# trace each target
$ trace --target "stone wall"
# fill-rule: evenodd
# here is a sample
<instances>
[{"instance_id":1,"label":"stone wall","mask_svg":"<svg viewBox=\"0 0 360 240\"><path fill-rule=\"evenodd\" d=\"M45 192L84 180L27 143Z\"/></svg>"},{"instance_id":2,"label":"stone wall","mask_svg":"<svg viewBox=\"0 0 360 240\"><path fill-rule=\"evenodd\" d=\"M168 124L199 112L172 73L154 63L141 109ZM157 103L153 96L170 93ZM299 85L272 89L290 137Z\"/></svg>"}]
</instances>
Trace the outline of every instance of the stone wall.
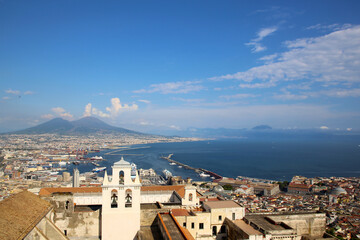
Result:
<instances>
[{"instance_id":1,"label":"stone wall","mask_svg":"<svg viewBox=\"0 0 360 240\"><path fill-rule=\"evenodd\" d=\"M291 214L277 215L273 215L267 216L271 219L277 222L283 222L289 226L297 231L297 234L302 236L304 235L308 235L312 237L320 237L324 234L325 230L326 222L326 218L325 213L306 213L302 214L298 213L300 214Z\"/></svg>"},{"instance_id":2,"label":"stone wall","mask_svg":"<svg viewBox=\"0 0 360 240\"><path fill-rule=\"evenodd\" d=\"M74 205L73 200L73 196L70 194L55 194L54 196L43 198L50 202L53 206L54 213L52 219L51 219L54 223L62 232L66 234L69 239L85 239L89 238L94 239L100 239L101 233L101 206L78 206Z\"/></svg>"}]
</instances>

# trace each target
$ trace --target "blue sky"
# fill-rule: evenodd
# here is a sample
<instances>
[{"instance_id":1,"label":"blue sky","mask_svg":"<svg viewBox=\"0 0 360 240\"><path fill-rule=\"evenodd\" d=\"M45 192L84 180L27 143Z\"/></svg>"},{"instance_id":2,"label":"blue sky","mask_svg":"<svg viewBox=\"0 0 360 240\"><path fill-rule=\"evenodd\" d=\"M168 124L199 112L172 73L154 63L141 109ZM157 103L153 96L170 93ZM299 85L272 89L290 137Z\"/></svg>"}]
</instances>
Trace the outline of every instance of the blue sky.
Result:
<instances>
[{"instance_id":1,"label":"blue sky","mask_svg":"<svg viewBox=\"0 0 360 240\"><path fill-rule=\"evenodd\" d=\"M360 1L145 1L16 1L2 0L0 7L0 131L20 129L36 125L55 117L73 120L86 116L95 116L113 125L144 131L156 129L185 129L190 127L231 128L246 128L265 123L276 128L321 128L360 129Z\"/></svg>"}]
</instances>

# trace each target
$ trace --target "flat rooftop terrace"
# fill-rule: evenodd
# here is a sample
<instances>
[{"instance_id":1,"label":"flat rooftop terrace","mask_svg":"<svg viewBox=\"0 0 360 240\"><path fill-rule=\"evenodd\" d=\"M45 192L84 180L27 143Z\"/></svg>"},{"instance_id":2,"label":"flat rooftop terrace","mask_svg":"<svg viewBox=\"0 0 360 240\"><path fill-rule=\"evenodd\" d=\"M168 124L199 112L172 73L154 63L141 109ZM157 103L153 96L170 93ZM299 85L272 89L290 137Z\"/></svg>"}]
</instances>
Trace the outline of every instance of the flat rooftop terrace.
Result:
<instances>
[{"instance_id":1,"label":"flat rooftop terrace","mask_svg":"<svg viewBox=\"0 0 360 240\"><path fill-rule=\"evenodd\" d=\"M250 215L245 217L245 219L250 223L248 224L252 223L259 227L267 232L282 231L283 231L294 230L288 226L287 225L282 223L278 224L275 221L271 220L271 215L262 215Z\"/></svg>"}]
</instances>

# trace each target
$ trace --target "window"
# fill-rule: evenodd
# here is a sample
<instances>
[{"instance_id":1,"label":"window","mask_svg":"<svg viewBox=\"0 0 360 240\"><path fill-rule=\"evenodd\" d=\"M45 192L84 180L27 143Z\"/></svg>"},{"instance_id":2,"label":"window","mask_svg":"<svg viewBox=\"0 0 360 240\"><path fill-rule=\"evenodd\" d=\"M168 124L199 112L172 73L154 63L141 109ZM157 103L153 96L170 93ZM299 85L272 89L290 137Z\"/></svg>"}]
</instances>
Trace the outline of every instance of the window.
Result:
<instances>
[{"instance_id":1,"label":"window","mask_svg":"<svg viewBox=\"0 0 360 240\"><path fill-rule=\"evenodd\" d=\"M221 227L220 232L223 233L227 232L226 231L226 227L224 225L222 226Z\"/></svg>"},{"instance_id":2,"label":"window","mask_svg":"<svg viewBox=\"0 0 360 240\"><path fill-rule=\"evenodd\" d=\"M191 202L193 199L193 194L191 192L189 195L189 201Z\"/></svg>"},{"instance_id":3,"label":"window","mask_svg":"<svg viewBox=\"0 0 360 240\"><path fill-rule=\"evenodd\" d=\"M218 217L219 222L220 221L222 220L222 216L220 214Z\"/></svg>"},{"instance_id":4,"label":"window","mask_svg":"<svg viewBox=\"0 0 360 240\"><path fill-rule=\"evenodd\" d=\"M67 211L69 208L69 201L66 201L65 208Z\"/></svg>"},{"instance_id":5,"label":"window","mask_svg":"<svg viewBox=\"0 0 360 240\"><path fill-rule=\"evenodd\" d=\"M183 227L186 228L186 222L183 222Z\"/></svg>"},{"instance_id":6,"label":"window","mask_svg":"<svg viewBox=\"0 0 360 240\"><path fill-rule=\"evenodd\" d=\"M191 224L191 228L194 229L195 227L195 225L193 221Z\"/></svg>"},{"instance_id":7,"label":"window","mask_svg":"<svg viewBox=\"0 0 360 240\"><path fill-rule=\"evenodd\" d=\"M67 236L67 230L64 230L64 235Z\"/></svg>"},{"instance_id":8,"label":"window","mask_svg":"<svg viewBox=\"0 0 360 240\"><path fill-rule=\"evenodd\" d=\"M235 220L236 218L236 217L235 213L232 213L232 220Z\"/></svg>"},{"instance_id":9,"label":"window","mask_svg":"<svg viewBox=\"0 0 360 240\"><path fill-rule=\"evenodd\" d=\"M204 229L204 223L199 223L199 229Z\"/></svg>"}]
</instances>

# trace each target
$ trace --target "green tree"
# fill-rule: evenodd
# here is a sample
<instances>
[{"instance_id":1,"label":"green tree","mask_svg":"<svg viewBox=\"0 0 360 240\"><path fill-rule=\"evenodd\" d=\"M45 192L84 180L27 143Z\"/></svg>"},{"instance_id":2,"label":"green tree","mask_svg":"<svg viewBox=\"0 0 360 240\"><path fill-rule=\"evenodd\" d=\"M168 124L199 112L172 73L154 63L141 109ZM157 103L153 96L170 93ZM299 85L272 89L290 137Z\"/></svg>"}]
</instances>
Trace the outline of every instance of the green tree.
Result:
<instances>
[{"instance_id":1,"label":"green tree","mask_svg":"<svg viewBox=\"0 0 360 240\"><path fill-rule=\"evenodd\" d=\"M233 190L233 186L229 184L225 184L227 185L223 185L223 189L226 190Z\"/></svg>"}]
</instances>

